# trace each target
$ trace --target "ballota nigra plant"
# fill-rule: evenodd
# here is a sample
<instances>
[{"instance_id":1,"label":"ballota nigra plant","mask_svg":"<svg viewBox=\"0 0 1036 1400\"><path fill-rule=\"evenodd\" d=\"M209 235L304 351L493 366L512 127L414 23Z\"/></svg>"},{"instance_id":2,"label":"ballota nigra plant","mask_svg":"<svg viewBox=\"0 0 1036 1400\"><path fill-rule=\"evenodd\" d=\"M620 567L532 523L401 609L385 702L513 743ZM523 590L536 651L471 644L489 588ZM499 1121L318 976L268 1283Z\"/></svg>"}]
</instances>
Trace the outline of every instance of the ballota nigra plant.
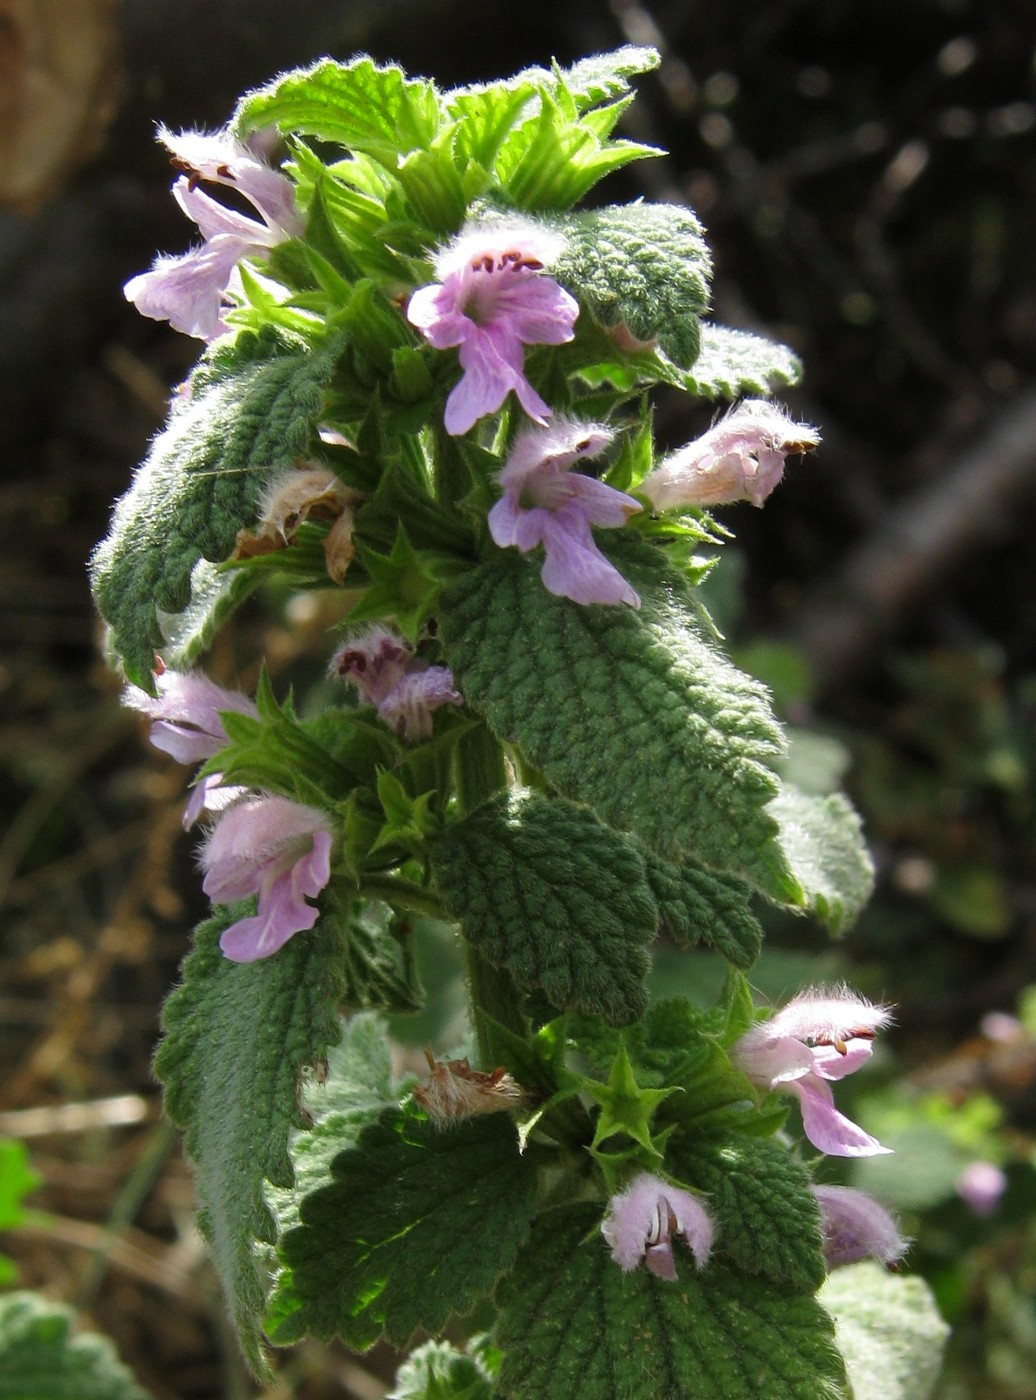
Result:
<instances>
[{"instance_id":1,"label":"ballota nigra plant","mask_svg":"<svg viewBox=\"0 0 1036 1400\"><path fill-rule=\"evenodd\" d=\"M843 987L809 988L780 1009L756 1009L746 976L760 951L759 900L809 915L840 932L868 899L872 873L855 814L843 796L795 786L766 691L727 660L699 590L729 534L708 512L733 501L762 506L792 457L820 441L770 400L799 370L787 348L707 321L710 256L695 214L674 204L577 205L604 175L655 151L612 135L654 51L629 49L451 92L365 58L288 73L244 97L222 132L159 133L178 171L172 192L202 240L182 257L163 257L125 288L140 311L206 343L92 561L93 589L133 706L151 718L151 742L197 770L185 822L202 824L203 887L213 906L167 1005L156 1067L195 1169L201 1215L243 1351L257 1375L269 1370L269 1346L337 1336L356 1349L450 1330L403 1362L394 1396L526 1400L811 1400L929 1393L942 1335L921 1284L883 1271L906 1250L895 1220L861 1192L812 1180L821 1159L886 1151L836 1108L832 1085L866 1061L890 1014ZM273 582L281 590L339 589L343 634L329 644L323 708L277 697L264 671L255 698L216 686L197 666L215 632L248 593ZM467 958L471 1044L430 1049L427 1072L394 1082L382 1014L421 1006L413 947L423 919L450 925ZM651 947L658 938L718 953L730 969L718 1004L648 996ZM705 436L656 461L649 398L655 384L723 404Z\"/></svg>"}]
</instances>

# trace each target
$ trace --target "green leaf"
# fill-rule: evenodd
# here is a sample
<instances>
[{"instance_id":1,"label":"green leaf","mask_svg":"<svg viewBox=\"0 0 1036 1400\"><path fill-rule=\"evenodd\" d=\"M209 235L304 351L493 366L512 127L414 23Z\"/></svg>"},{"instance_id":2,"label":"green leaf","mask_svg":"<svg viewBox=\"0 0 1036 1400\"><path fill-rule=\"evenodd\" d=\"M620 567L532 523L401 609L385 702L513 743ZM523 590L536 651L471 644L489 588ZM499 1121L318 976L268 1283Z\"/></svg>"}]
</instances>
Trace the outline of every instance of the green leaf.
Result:
<instances>
[{"instance_id":1,"label":"green leaf","mask_svg":"<svg viewBox=\"0 0 1036 1400\"><path fill-rule=\"evenodd\" d=\"M661 154L654 148L635 142L609 139L610 131L628 99L577 117L570 97L561 85L552 86L545 83L540 86L539 112L514 127L500 146L494 170L504 199L518 208L533 211L568 209L588 192L603 176L637 159Z\"/></svg>"},{"instance_id":2,"label":"green leaf","mask_svg":"<svg viewBox=\"0 0 1036 1400\"><path fill-rule=\"evenodd\" d=\"M190 584L190 601L185 609L178 613L159 613L158 618L163 636L162 653L166 663L171 669L187 669L194 665L211 644L222 624L252 592L259 582L258 574L239 571L223 571L206 559L199 559L192 568Z\"/></svg>"},{"instance_id":3,"label":"green leaf","mask_svg":"<svg viewBox=\"0 0 1036 1400\"><path fill-rule=\"evenodd\" d=\"M431 1341L417 1348L401 1366L387 1400L491 1400L493 1376L480 1355L457 1351L449 1342Z\"/></svg>"},{"instance_id":4,"label":"green leaf","mask_svg":"<svg viewBox=\"0 0 1036 1400\"><path fill-rule=\"evenodd\" d=\"M700 316L707 308L711 262L702 227L691 210L675 205L635 203L572 214L560 223L568 245L551 272L587 305L597 320L610 330L623 325L638 341L657 341L671 360L684 369L694 364L700 350Z\"/></svg>"},{"instance_id":5,"label":"green leaf","mask_svg":"<svg viewBox=\"0 0 1036 1400\"><path fill-rule=\"evenodd\" d=\"M560 80L579 112L625 95L631 89L629 79L656 69L660 62L660 54L654 47L625 45L617 49L585 58L556 74L543 69L528 69L518 75L519 79L530 78L542 83Z\"/></svg>"},{"instance_id":6,"label":"green leaf","mask_svg":"<svg viewBox=\"0 0 1036 1400\"><path fill-rule=\"evenodd\" d=\"M109 1339L95 1334L71 1335L73 1316L70 1311L27 1291L0 1296L0 1397L4 1400L149 1400L147 1395L120 1361Z\"/></svg>"},{"instance_id":7,"label":"green leaf","mask_svg":"<svg viewBox=\"0 0 1036 1400\"><path fill-rule=\"evenodd\" d=\"M609 1022L621 1024L636 1018L646 1006L644 983L650 964L645 948L655 935L657 914L640 855L629 841L609 830L587 809L562 799L555 800L514 789L487 802L443 834L433 851L433 873L448 910L461 924L464 935L489 961L507 966L522 988L541 987L555 1007L597 1011Z\"/></svg>"},{"instance_id":8,"label":"green leaf","mask_svg":"<svg viewBox=\"0 0 1036 1400\"><path fill-rule=\"evenodd\" d=\"M357 900L351 896L356 892L348 883L333 880L326 897L346 931L341 957L343 998L351 1007L403 1012L420 1010L423 998L415 964L412 939L406 928L400 928L389 906L378 901Z\"/></svg>"},{"instance_id":9,"label":"green leaf","mask_svg":"<svg viewBox=\"0 0 1036 1400\"><path fill-rule=\"evenodd\" d=\"M266 1370L258 1333L265 1302L265 1282L256 1257L255 1243L275 1238L274 1219L263 1194L267 1183L287 1188L294 1178L288 1150L290 1132L306 1123L298 1102L300 1080L306 1067L319 1063L339 1034L336 1011L340 981L338 935L331 921L322 918L311 932L300 933L270 959L239 965L224 958L217 944L222 931L242 913L242 906L226 907L197 929L195 949L184 962L182 984L170 995L163 1014L164 1037L155 1059L155 1072L165 1085L168 1115L184 1130L187 1150L194 1166L200 1208L199 1223L212 1248L244 1353L257 1374Z\"/></svg>"},{"instance_id":10,"label":"green leaf","mask_svg":"<svg viewBox=\"0 0 1036 1400\"><path fill-rule=\"evenodd\" d=\"M812 1298L731 1270L715 1259L700 1273L679 1241L675 1247L679 1279L673 1283L654 1278L645 1268L625 1275L611 1260L600 1231L601 1207L581 1204L548 1212L537 1221L528 1245L496 1295L501 1311L494 1338L505 1351L496 1390L501 1400L701 1400L848 1400L842 1360L832 1343L832 1322Z\"/></svg>"},{"instance_id":11,"label":"green leaf","mask_svg":"<svg viewBox=\"0 0 1036 1400\"><path fill-rule=\"evenodd\" d=\"M701 350L692 368L682 375L679 382L689 392L710 398L733 399L747 394L770 395L797 383L801 377L801 362L788 347L751 333L712 324L702 324L701 329Z\"/></svg>"},{"instance_id":12,"label":"green leaf","mask_svg":"<svg viewBox=\"0 0 1036 1400\"><path fill-rule=\"evenodd\" d=\"M749 969L761 952L762 931L750 908L750 890L737 881L721 877L688 862L677 865L648 853L646 864L648 882L656 899L663 927L680 947L687 947L702 943L718 952L737 968Z\"/></svg>"},{"instance_id":13,"label":"green leaf","mask_svg":"<svg viewBox=\"0 0 1036 1400\"><path fill-rule=\"evenodd\" d=\"M356 1144L334 1158L331 1181L301 1202L302 1225L283 1237L280 1253L291 1272L291 1288L298 1305L297 1326L323 1340L337 1334L353 1349L365 1350L381 1337L403 1346L417 1327L438 1332L452 1312L465 1313L486 1296L499 1273L509 1268L526 1237L536 1195L536 1171L529 1159L519 1155L514 1124L503 1113L461 1122L443 1132L410 1105L386 1110L375 1124L363 1130Z\"/></svg>"},{"instance_id":14,"label":"green leaf","mask_svg":"<svg viewBox=\"0 0 1036 1400\"><path fill-rule=\"evenodd\" d=\"M326 58L310 68L292 70L268 85L245 95L238 104L231 126L241 135L271 124L288 133L313 136L371 156L389 170L395 170L400 156L414 149L428 149L440 125L439 99L434 86L430 81L408 79L402 69L395 65L381 66L364 56L343 64Z\"/></svg>"},{"instance_id":15,"label":"green leaf","mask_svg":"<svg viewBox=\"0 0 1036 1400\"><path fill-rule=\"evenodd\" d=\"M268 1194L276 1209L281 1233L299 1223L298 1201L326 1181L333 1157L358 1138L361 1130L374 1121L385 1108L397 1103L399 1096L393 1085L390 1049L385 1021L379 1014L364 1011L341 1023L341 1039L329 1048L324 1064L302 1084L302 1108L313 1125L293 1135L290 1150L295 1182L291 1188L269 1187Z\"/></svg>"},{"instance_id":16,"label":"green leaf","mask_svg":"<svg viewBox=\"0 0 1036 1400\"><path fill-rule=\"evenodd\" d=\"M871 1261L834 1270L818 1298L835 1319L836 1341L845 1358L855 1400L928 1400L939 1376L943 1350L949 1332L923 1279L890 1274Z\"/></svg>"},{"instance_id":17,"label":"green leaf","mask_svg":"<svg viewBox=\"0 0 1036 1400\"><path fill-rule=\"evenodd\" d=\"M681 1181L707 1194L709 1209L717 1226L717 1250L737 1268L749 1274L762 1274L791 1290L813 1293L823 1283L827 1272L823 1256L819 1209L811 1191L809 1174L792 1157L787 1147L774 1140L739 1136L722 1142L688 1133L673 1143L672 1156Z\"/></svg>"},{"instance_id":18,"label":"green leaf","mask_svg":"<svg viewBox=\"0 0 1036 1400\"><path fill-rule=\"evenodd\" d=\"M800 893L773 838L777 827L765 808L778 789L769 766L781 749L781 737L761 686L739 672L715 649L699 616L691 588L662 551L628 535L605 543L610 557L642 596L640 611L618 606L582 606L545 590L539 575L539 562L506 550L451 584L443 594L440 616L449 660L462 693L501 739L514 743L563 795L587 803L613 828L629 830L666 857L692 856L711 868L739 875L779 898Z\"/></svg>"},{"instance_id":19,"label":"green leaf","mask_svg":"<svg viewBox=\"0 0 1036 1400\"><path fill-rule=\"evenodd\" d=\"M40 1184L41 1178L30 1168L27 1149L22 1141L10 1139L0 1139L0 1230L9 1230L22 1223L27 1217L21 1201ZM14 1263L6 1256L0 1253L0 1286L10 1285L17 1277L18 1271Z\"/></svg>"},{"instance_id":20,"label":"green leaf","mask_svg":"<svg viewBox=\"0 0 1036 1400\"><path fill-rule=\"evenodd\" d=\"M159 613L181 613L191 602L192 574L199 559L222 562L232 551L238 529L255 523L259 498L272 474L303 456L320 415L325 386L333 372L338 352L336 344L314 351L300 342L286 342L272 332L260 336L242 335L229 346L218 346L193 374L190 395L174 404L167 428L157 438L131 486L116 506L109 535L97 548L90 564L96 606L112 629L114 647L122 657L128 679L150 692L153 658L166 639ZM188 648L200 628L202 646L209 632L212 610L221 608L210 592L208 579L199 622L187 624Z\"/></svg>"},{"instance_id":21,"label":"green leaf","mask_svg":"<svg viewBox=\"0 0 1036 1400\"><path fill-rule=\"evenodd\" d=\"M792 902L812 913L825 924L833 935L839 935L851 926L869 899L873 889L874 868L862 836L860 818L845 797L839 794L823 797L810 795L787 785L781 795L771 804L770 811L781 822L780 844L803 891L802 897Z\"/></svg>"}]
</instances>

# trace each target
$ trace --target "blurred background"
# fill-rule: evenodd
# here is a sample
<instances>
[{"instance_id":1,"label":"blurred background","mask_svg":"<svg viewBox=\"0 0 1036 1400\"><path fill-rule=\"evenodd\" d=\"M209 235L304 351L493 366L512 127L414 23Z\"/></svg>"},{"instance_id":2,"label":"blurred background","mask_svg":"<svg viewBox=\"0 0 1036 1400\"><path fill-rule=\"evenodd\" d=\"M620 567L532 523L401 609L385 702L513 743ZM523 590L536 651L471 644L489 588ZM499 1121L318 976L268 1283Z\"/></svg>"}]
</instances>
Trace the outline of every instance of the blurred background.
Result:
<instances>
[{"instance_id":1,"label":"blurred background","mask_svg":"<svg viewBox=\"0 0 1036 1400\"><path fill-rule=\"evenodd\" d=\"M898 1210L916 1243L906 1267L924 1273L955 1330L939 1400L1032 1400L1036 1366L1036 434L1036 8L1022 0L673 0L646 8L619 0L528 1L504 11L451 0L0 0L0 1065L0 1226L8 1225L0 1276L68 1302L105 1333L158 1400L257 1395L237 1357L193 1220L192 1187L149 1069L160 1008L204 905L179 818L185 773L149 749L100 659L84 564L200 345L134 313L120 289L158 250L183 251L192 232L168 196L171 173L153 126L219 126L242 89L326 52L344 58L361 49L452 86L631 42L657 45L662 69L642 80L629 131L670 153L606 181L601 198L688 201L705 221L716 259L715 318L790 342L805 361L804 385L786 398L794 416L820 425L825 441L759 512L741 506L724 517L738 538L710 598L739 662L771 684L782 716L798 729L797 759L821 777L841 775L863 813L878 867L878 896L856 929L836 946L805 923L776 918L754 982L775 999L810 981L843 979L896 1005L897 1026L868 1074L843 1084L849 1112L897 1150L848 1176ZM320 607L267 604L246 611L210 657L215 678L248 687L264 650L279 684L318 671L328 643ZM267 1397L376 1399L391 1382L395 1359L379 1350L361 1359L312 1344L285 1358ZM708 998L718 970L659 951L657 987ZM658 430L674 447L708 426L712 409L661 399ZM27 1161L40 1183L19 1211L17 1179ZM426 958L429 982L448 978L446 948ZM406 1036L419 1044L438 1028L419 1022Z\"/></svg>"}]
</instances>

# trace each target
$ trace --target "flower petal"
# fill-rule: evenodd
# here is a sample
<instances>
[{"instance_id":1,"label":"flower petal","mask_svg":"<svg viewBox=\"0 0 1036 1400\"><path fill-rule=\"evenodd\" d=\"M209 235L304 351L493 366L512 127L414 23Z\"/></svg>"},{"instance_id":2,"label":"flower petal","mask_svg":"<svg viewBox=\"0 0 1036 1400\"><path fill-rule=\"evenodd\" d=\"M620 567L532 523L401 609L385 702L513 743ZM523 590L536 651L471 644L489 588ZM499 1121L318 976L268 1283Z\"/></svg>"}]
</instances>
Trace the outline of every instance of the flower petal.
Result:
<instances>
[{"instance_id":1,"label":"flower petal","mask_svg":"<svg viewBox=\"0 0 1036 1400\"><path fill-rule=\"evenodd\" d=\"M857 1157L889 1154L893 1150L883 1146L861 1128L843 1115L834 1107L833 1094L827 1082L813 1075L808 1075L800 1079L788 1082L785 1087L798 1097L802 1116L804 1134L812 1144L827 1155L846 1157Z\"/></svg>"}]
</instances>

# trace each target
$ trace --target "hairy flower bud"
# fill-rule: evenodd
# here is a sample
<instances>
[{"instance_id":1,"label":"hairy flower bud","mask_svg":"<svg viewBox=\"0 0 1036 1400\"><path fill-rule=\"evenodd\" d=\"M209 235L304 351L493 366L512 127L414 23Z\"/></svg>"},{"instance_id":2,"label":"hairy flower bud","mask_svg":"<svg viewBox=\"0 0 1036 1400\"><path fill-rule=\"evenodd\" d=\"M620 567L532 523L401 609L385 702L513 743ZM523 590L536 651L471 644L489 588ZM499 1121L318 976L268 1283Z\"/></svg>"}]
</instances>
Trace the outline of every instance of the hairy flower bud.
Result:
<instances>
[{"instance_id":1,"label":"hairy flower bud","mask_svg":"<svg viewBox=\"0 0 1036 1400\"><path fill-rule=\"evenodd\" d=\"M850 1264L872 1256L887 1267L902 1258L909 1244L899 1233L896 1221L881 1205L859 1190L835 1185L817 1185L811 1188L820 1208L824 1255L829 1268Z\"/></svg>"},{"instance_id":2,"label":"hairy flower bud","mask_svg":"<svg viewBox=\"0 0 1036 1400\"><path fill-rule=\"evenodd\" d=\"M820 442L818 431L808 425L796 423L770 402L763 400L745 400L701 437L668 457L638 487L656 512L691 507L708 507L746 499L759 508L783 477L785 458L790 454L812 451Z\"/></svg>"}]
</instances>

